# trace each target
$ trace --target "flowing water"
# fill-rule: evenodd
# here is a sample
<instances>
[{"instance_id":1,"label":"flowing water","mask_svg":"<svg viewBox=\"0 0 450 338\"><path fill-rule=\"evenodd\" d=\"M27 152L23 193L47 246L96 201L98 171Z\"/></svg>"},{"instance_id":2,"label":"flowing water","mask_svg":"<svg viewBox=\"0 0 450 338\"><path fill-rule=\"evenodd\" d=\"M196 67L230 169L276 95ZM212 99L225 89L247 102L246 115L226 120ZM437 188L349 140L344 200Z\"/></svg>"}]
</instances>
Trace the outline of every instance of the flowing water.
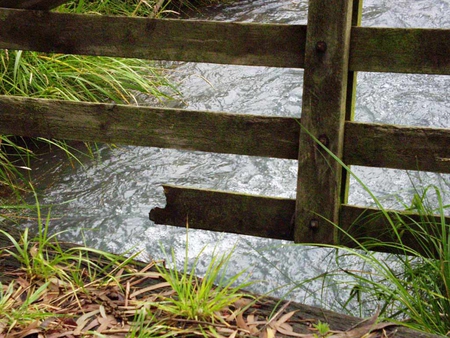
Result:
<instances>
[{"instance_id":1,"label":"flowing water","mask_svg":"<svg viewBox=\"0 0 450 338\"><path fill-rule=\"evenodd\" d=\"M51 226L54 231L67 231L61 236L65 239L114 252L141 251L141 259L163 258L161 247L168 251L173 247L179 267L185 256L186 229L153 224L147 217L151 208L165 206L165 200L161 186L165 183L271 196L295 198L297 161L140 147L122 146L115 148L102 146L96 160L84 160L84 166L70 166L64 158L56 156L41 159L34 173L40 177L39 189L43 197L42 204L53 204ZM185 63L170 64L175 68L172 77L178 83L183 98L170 105L192 109L231 112L235 113L297 117L301 115L303 70ZM189 230L189 259L191 263L203 249L196 272L203 273L213 252L229 252L232 247L236 246L230 266L230 273L246 268L251 274L251 279L264 281L253 286L253 291L266 292L288 284L274 294L281 297L295 283L322 274L328 267L327 258L332 258L332 252L322 249L295 246L282 241L194 230ZM403 74L358 73L356 121L442 127L450 127L450 77ZM450 0L405 0L401 1L367 0L364 5L362 25L370 26L450 28ZM255 1L239 1L234 5L212 8L198 14L199 18L209 20L299 24L306 24L307 0L259 0ZM413 187L434 183L448 191L448 175L442 175L394 170L354 167L353 169L368 187L389 207L401 207L395 194L408 201L411 197ZM317 281L290 292L289 298L311 304L322 305L319 298L323 296L329 307L339 310L337 298L344 299L347 293L328 288L320 295L321 283ZM358 205L371 205L372 201L362 188L352 181L349 202Z\"/></svg>"}]
</instances>

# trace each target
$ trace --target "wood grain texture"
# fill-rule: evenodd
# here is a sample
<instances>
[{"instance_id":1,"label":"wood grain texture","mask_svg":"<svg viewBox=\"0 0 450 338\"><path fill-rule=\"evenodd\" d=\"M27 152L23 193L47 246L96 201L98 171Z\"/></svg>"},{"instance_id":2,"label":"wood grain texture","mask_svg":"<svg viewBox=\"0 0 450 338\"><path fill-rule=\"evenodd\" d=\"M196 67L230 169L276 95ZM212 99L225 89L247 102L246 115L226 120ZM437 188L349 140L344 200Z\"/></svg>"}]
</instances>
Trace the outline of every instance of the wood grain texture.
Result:
<instances>
[{"instance_id":1,"label":"wood grain texture","mask_svg":"<svg viewBox=\"0 0 450 338\"><path fill-rule=\"evenodd\" d=\"M353 27L351 38L350 69L356 71L408 73L435 74L450 75L450 29L418 29L384 28Z\"/></svg>"},{"instance_id":2,"label":"wood grain texture","mask_svg":"<svg viewBox=\"0 0 450 338\"><path fill-rule=\"evenodd\" d=\"M149 218L159 224L165 224L185 227L188 220L190 228L233 233L278 239L292 240L293 236L291 220L295 209L295 201L290 199L274 198L201 189L164 185L164 192L166 196L167 204L165 208L155 208L151 210Z\"/></svg>"},{"instance_id":3,"label":"wood grain texture","mask_svg":"<svg viewBox=\"0 0 450 338\"><path fill-rule=\"evenodd\" d=\"M351 165L358 165L374 167L380 167L409 170L434 171L432 172L450 173L450 129L443 129L420 127L413 127L365 123L347 122L345 126L345 140L344 163Z\"/></svg>"},{"instance_id":4,"label":"wood grain texture","mask_svg":"<svg viewBox=\"0 0 450 338\"><path fill-rule=\"evenodd\" d=\"M227 64L303 68L307 27L303 25L294 25L212 22L177 20L165 20L68 14L0 8L0 48L30 50L71 54L99 55L162 60L204 62ZM358 27L353 26L351 32L349 71L450 74L450 29L414 29ZM4 4L15 5L15 0L3 0ZM51 4L59 0L48 0ZM21 1L22 6L29 1Z\"/></svg>"},{"instance_id":5,"label":"wood grain texture","mask_svg":"<svg viewBox=\"0 0 450 338\"><path fill-rule=\"evenodd\" d=\"M167 203L165 208L155 208L150 211L150 219L156 223L185 227L188 220L190 228L200 229L287 240L294 240L292 217L294 213L296 201L293 199L266 197L236 193L169 185L163 185ZM343 205L341 207L341 215L340 226L346 233L339 231L338 235L339 245L350 247L357 247L361 244L367 244L371 250L383 252L402 253L385 244L398 242L392 227L380 210L372 208ZM402 241L405 245L422 253L426 254L412 233L400 228L396 229L402 233ZM412 212L407 213L393 210L386 210L391 219L396 220L400 217L408 223L420 222L420 216ZM440 229L430 222L427 228L431 234L439 236ZM430 217L431 220L438 222L439 217ZM418 230L417 226L412 225L412 229ZM450 216L445 220L450 223ZM373 245L375 239L379 243Z\"/></svg>"},{"instance_id":6,"label":"wood grain texture","mask_svg":"<svg viewBox=\"0 0 450 338\"><path fill-rule=\"evenodd\" d=\"M278 67L302 67L303 61L306 26L274 24L233 23L202 21L116 17L93 15L82 15L8 9L0 9L0 48L30 50L71 54L81 54L139 58L144 59L217 63L221 64L256 65Z\"/></svg>"},{"instance_id":7,"label":"wood grain texture","mask_svg":"<svg viewBox=\"0 0 450 338\"><path fill-rule=\"evenodd\" d=\"M0 7L11 8L15 8L35 10L49 10L58 6L68 1L69 0L0 0Z\"/></svg>"},{"instance_id":8,"label":"wood grain texture","mask_svg":"<svg viewBox=\"0 0 450 338\"><path fill-rule=\"evenodd\" d=\"M37 136L55 138L183 149L291 159L296 159L298 152L299 123L297 119L196 111L88 103L78 103L54 100L44 100L4 96L0 96L0 133L32 137ZM450 130L444 129L360 123L347 121L345 125L344 154L344 164L449 173L450 169Z\"/></svg>"},{"instance_id":9,"label":"wood grain texture","mask_svg":"<svg viewBox=\"0 0 450 338\"><path fill-rule=\"evenodd\" d=\"M305 62L302 115L302 130L299 141L299 165L297 191L295 242L326 243L335 243L334 227L327 220L337 223L341 196L342 171L341 166L324 151L308 133L320 141L340 159L343 153L344 124L346 116L348 63L353 0L310 0L308 11L308 23Z\"/></svg>"},{"instance_id":10,"label":"wood grain texture","mask_svg":"<svg viewBox=\"0 0 450 338\"><path fill-rule=\"evenodd\" d=\"M5 96L0 96L0 134L5 134L25 136L112 143L225 153L295 159L298 153L299 124L296 119L290 118L269 117L211 112L129 106L110 104L79 103L63 101L35 99Z\"/></svg>"}]
</instances>

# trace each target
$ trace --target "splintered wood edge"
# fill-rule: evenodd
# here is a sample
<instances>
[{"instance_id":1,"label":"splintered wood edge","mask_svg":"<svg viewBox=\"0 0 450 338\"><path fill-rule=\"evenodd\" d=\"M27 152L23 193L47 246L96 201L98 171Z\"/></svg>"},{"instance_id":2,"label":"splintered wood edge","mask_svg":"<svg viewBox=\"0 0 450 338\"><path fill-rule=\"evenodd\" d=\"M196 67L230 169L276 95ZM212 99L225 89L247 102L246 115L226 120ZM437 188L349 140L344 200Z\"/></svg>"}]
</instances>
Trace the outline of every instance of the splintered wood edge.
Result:
<instances>
[{"instance_id":1,"label":"splintered wood edge","mask_svg":"<svg viewBox=\"0 0 450 338\"><path fill-rule=\"evenodd\" d=\"M167 203L165 208L154 207L149 214L149 218L157 224L163 224L184 227L188 224L189 228L232 233L293 241L293 218L295 207L295 199L265 197L236 193L170 185L163 185ZM371 208L346 205L342 205L340 227L347 232L348 236L342 232L338 233L340 238L339 244L351 247L359 247L357 242L364 243L370 238L392 243L395 238L391 226L380 210ZM401 216L404 220L410 220L420 221L420 216L414 213L403 213L389 209L388 214L394 220ZM411 233L405 232L402 238L403 243L420 252L421 248ZM389 246L378 245L370 248L375 251L388 252L396 252ZM430 223L430 231L440 231L436 227L432 229ZM445 219L450 223L450 218ZM435 221L439 221L438 215ZM355 241L349 239L354 237Z\"/></svg>"},{"instance_id":2,"label":"splintered wood edge","mask_svg":"<svg viewBox=\"0 0 450 338\"><path fill-rule=\"evenodd\" d=\"M157 223L185 227L188 221L190 228L201 229L214 231L235 233L263 237L288 240L293 240L293 226L291 222L295 207L295 200L279 198L274 198L202 189L164 185L164 191L167 201L166 208L153 208L150 213L150 219Z\"/></svg>"}]
</instances>

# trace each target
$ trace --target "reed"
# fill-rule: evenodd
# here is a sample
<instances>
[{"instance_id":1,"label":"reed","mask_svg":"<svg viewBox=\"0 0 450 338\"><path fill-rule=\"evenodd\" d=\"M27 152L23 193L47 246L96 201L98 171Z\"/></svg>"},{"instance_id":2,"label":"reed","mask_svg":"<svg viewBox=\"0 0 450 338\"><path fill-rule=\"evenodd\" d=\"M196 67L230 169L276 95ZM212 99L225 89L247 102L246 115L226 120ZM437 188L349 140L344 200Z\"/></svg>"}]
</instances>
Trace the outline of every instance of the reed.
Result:
<instances>
[{"instance_id":1,"label":"reed","mask_svg":"<svg viewBox=\"0 0 450 338\"><path fill-rule=\"evenodd\" d=\"M421 190L417 188L411 203L403 203L408 212L414 212L419 215L418 219L406 216L401 212L393 212L384 208L382 203L374 194L346 165L302 126L302 131L306 132L366 190L380 211L376 217L384 217L390 225L393 241L388 243L367 237L364 241L353 238L336 224L334 226L352 241L356 249L334 245L318 245L322 247L334 249L334 260L336 268L312 280L322 279L323 285L337 285L348 292L346 301L339 303L341 310L357 316L379 311L381 317L390 321L394 321L414 329L431 333L446 335L450 332L450 226L445 219L449 205L444 204L442 193L436 186L430 185ZM402 239L405 233L411 233L419 244L419 248L413 248L404 243ZM381 254L372 250L382 246L398 254ZM304 286L303 282L297 282L297 287ZM354 263L349 266L349 261Z\"/></svg>"},{"instance_id":2,"label":"reed","mask_svg":"<svg viewBox=\"0 0 450 338\"><path fill-rule=\"evenodd\" d=\"M167 79L167 71L155 65L152 61L136 59L55 54L47 54L29 51L13 50L0 50L0 95L6 95L75 101L102 102L112 102L138 105L147 104L144 100L150 98L154 101L170 100L174 96L178 95L177 88ZM76 160L80 154L75 154L64 141L40 138L24 142L17 142L17 138L6 135L0 135L0 186L7 187L18 196L27 184L20 183L26 180L23 169L29 170L29 159L34 156L34 152L26 143L51 144L64 150L69 157ZM144 1L137 3L133 1L82 1L71 1L56 10L84 13L135 15L145 15L146 11L152 11L157 10ZM159 16L162 9L160 7L155 15ZM91 147L87 147L87 154L91 152Z\"/></svg>"}]
</instances>

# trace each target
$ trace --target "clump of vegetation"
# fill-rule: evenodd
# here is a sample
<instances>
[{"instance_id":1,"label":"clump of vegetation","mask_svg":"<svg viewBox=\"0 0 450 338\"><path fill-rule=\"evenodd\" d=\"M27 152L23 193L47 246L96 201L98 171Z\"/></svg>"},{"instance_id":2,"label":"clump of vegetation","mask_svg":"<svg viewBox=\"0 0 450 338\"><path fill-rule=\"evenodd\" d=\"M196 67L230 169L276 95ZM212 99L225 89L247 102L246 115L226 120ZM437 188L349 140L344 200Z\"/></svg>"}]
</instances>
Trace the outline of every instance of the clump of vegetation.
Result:
<instances>
[{"instance_id":1,"label":"clump of vegetation","mask_svg":"<svg viewBox=\"0 0 450 338\"><path fill-rule=\"evenodd\" d=\"M163 70L152 66L149 60L129 59L58 54L46 54L34 52L15 50L1 50L0 55L0 64L2 71L0 85L0 91L1 95L7 95L76 101L101 102L111 101L126 104L138 104L136 94L143 94L161 99L169 97L159 89L165 86L174 89L166 78Z\"/></svg>"},{"instance_id":2,"label":"clump of vegetation","mask_svg":"<svg viewBox=\"0 0 450 338\"><path fill-rule=\"evenodd\" d=\"M447 335L450 331L450 224L446 216L449 205L444 205L441 191L436 186L429 186L420 191L416 191L411 204L403 204L407 212L396 212L385 209L380 201L345 164L302 127L302 131L306 132L346 170L350 173L372 198L380 212L374 216L386 219L392 239L391 243L372 238L356 239L335 224L348 238L356 249L330 245L325 247L337 249L334 260L339 270L325 273L319 277L327 280L331 284L337 284L350 291L346 302L340 305L351 314L358 316L365 313L378 311L381 317L417 330L438 334ZM406 236L414 238L417 243L412 246L405 241ZM349 260L353 265L361 263L362 268L348 267ZM382 254L372 251L381 249L394 254ZM354 313L355 303L359 309L358 313ZM358 220L358 227L365 220ZM430 200L437 202L434 207ZM373 219L366 219L369 223Z\"/></svg>"},{"instance_id":3,"label":"clump of vegetation","mask_svg":"<svg viewBox=\"0 0 450 338\"><path fill-rule=\"evenodd\" d=\"M57 11L64 12L68 12L111 15L139 16L152 18L159 17L178 17L185 13L209 6L230 2L234 0L145 0L125 0L121 1L113 0L72 0L58 7Z\"/></svg>"},{"instance_id":4,"label":"clump of vegetation","mask_svg":"<svg viewBox=\"0 0 450 338\"><path fill-rule=\"evenodd\" d=\"M0 50L0 95L10 95L36 98L96 102L113 102L123 104L139 104L139 97L150 97L157 100L168 99L178 94L176 88L168 80L166 76L167 71L155 66L152 61L136 59L55 54L47 54L30 51L12 50ZM21 189L20 181L24 178L21 174L24 168L28 169L29 156L33 156L33 152L27 145L30 141L23 143L16 138L8 135L0 135L0 186L7 187L18 195ZM164 9L150 6L147 1L85 1L81 0L69 2L56 10L80 13L90 12L99 14L146 15L160 16ZM70 156L73 156L64 142L42 138L38 141L64 148ZM144 100L140 99L141 105Z\"/></svg>"},{"instance_id":5,"label":"clump of vegetation","mask_svg":"<svg viewBox=\"0 0 450 338\"><path fill-rule=\"evenodd\" d=\"M341 253L336 262L340 263L341 259L347 259L351 256L364 265L364 269L358 270L342 269L341 273L351 278L346 280L347 286L351 285L351 291L344 307L357 304L368 311L380 308L380 313L384 318L401 323L412 328L431 333L446 335L450 330L450 227L445 216L445 209L449 207L443 204L440 192L436 187L430 186L421 194L416 194L414 199L415 211L420 218L394 213L385 214L396 240L390 243L382 242L375 239L368 239L363 242L359 242L353 239L359 249L340 248ZM438 210L429 207L425 196L432 191L437 195L439 205ZM412 234L418 244L416 248L402 241L405 233ZM369 249L382 247L397 254L383 255L377 254Z\"/></svg>"},{"instance_id":6,"label":"clump of vegetation","mask_svg":"<svg viewBox=\"0 0 450 338\"><path fill-rule=\"evenodd\" d=\"M252 304L252 301L242 303L242 300L245 296L242 290L255 282L247 282L239 283L238 280L246 271L244 270L236 274L231 278L226 278L224 274L226 271L234 250L230 250L229 254L217 255L214 249L210 262L205 273L207 278L196 278L195 271L198 261L203 250L198 254L190 270L188 269L187 262L189 244L188 233L186 233L186 252L183 270L179 273L176 263L175 255L173 249L171 255L175 266L171 269L167 269L164 265L156 267L157 269L175 292L178 296L174 298L161 297L161 302L156 306L165 312L185 317L191 320L202 320L211 319L218 322L224 322L224 318L220 311L232 304L243 303Z\"/></svg>"},{"instance_id":7,"label":"clump of vegetation","mask_svg":"<svg viewBox=\"0 0 450 338\"><path fill-rule=\"evenodd\" d=\"M248 310L257 302L256 298L240 289L249 283L236 283L243 272L237 274L226 281L224 274L232 254L213 258L204 277L200 279L193 275L198 258L191 270L178 271L167 269L162 262L143 263L135 260L137 254L128 256L112 254L89 248L58 242L57 235L48 235L49 215L42 221L38 203L38 233L32 237L26 228L19 236L0 229L0 262L3 268L0 272L0 337L25 337L34 334L49 337L171 337L175 336L230 337L244 336L258 337L269 332L285 331L295 334L288 322L295 312L283 314L286 306L282 307L273 318L266 318Z\"/></svg>"}]
</instances>

